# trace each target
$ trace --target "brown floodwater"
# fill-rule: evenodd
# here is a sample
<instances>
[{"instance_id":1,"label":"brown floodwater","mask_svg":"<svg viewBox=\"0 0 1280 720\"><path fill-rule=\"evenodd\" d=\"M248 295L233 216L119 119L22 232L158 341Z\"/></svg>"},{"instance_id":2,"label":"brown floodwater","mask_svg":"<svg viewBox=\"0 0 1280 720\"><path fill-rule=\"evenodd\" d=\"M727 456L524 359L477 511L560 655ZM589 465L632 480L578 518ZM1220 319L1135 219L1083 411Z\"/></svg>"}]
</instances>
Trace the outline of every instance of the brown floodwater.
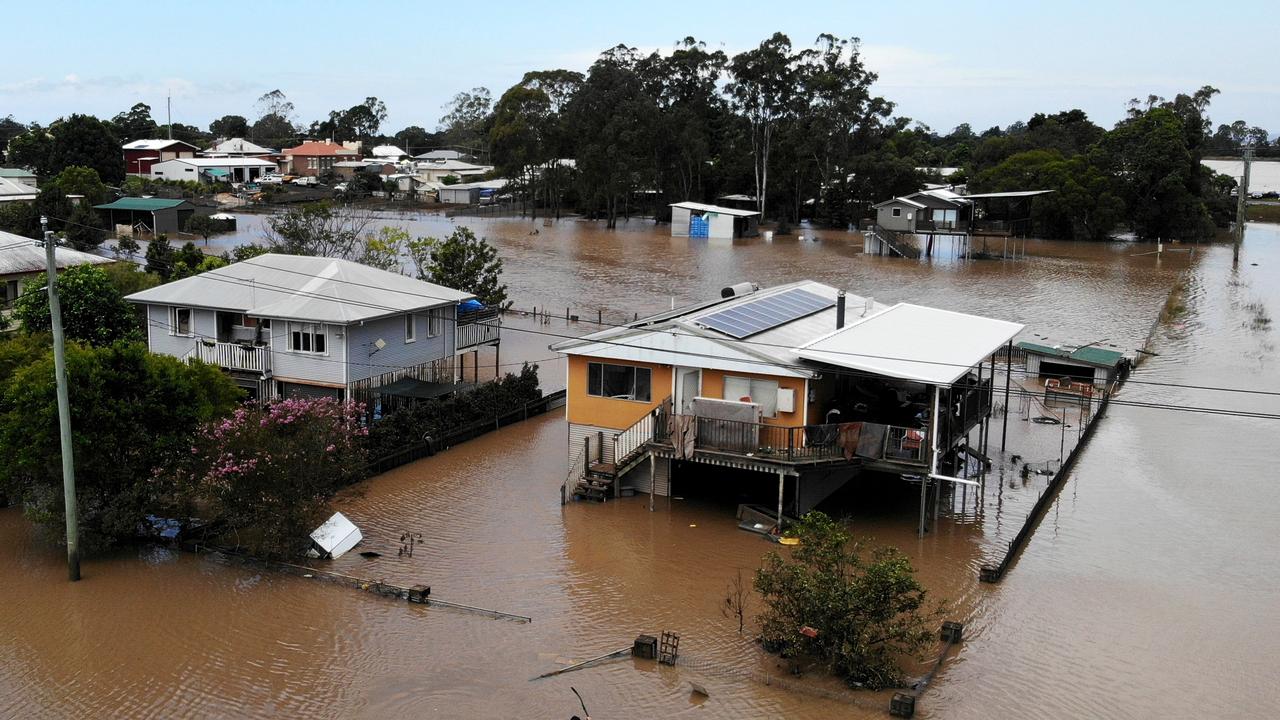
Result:
<instances>
[{"instance_id":1,"label":"brown floodwater","mask_svg":"<svg viewBox=\"0 0 1280 720\"><path fill-rule=\"evenodd\" d=\"M651 514L646 497L559 506L568 428L557 411L364 482L336 502L383 556L370 561L353 554L328 564L341 572L403 584L426 582L441 599L531 616L529 624L387 600L338 586L157 548L130 550L86 562L82 583L66 584L61 554L12 509L0 512L0 717L567 717L579 709L570 685L582 693L594 717L884 717L887 695L850 693L816 674L766 686L762 676L784 672L719 612L728 583L740 571L749 574L772 545L735 527L732 496L660 500ZM922 541L915 536L915 502L909 488L845 495L838 504L856 533L903 549L949 617L966 621L966 639L920 699L921 717L1242 717L1266 715L1280 699L1273 677L1280 657L1280 524L1271 458L1280 443L1280 422L1114 405L1025 551L999 586L978 584L976 567L999 554L1043 486L1043 478L992 473L980 498L961 494L945 502L938 527ZM611 233L590 222L457 219L499 245L516 308L551 307L550 322L511 317L498 364L540 359L547 388L563 386L564 366L545 346L596 327L588 322L565 323L563 310L608 323L714 295L721 286L747 278L763 285L810 277L888 302L911 301L1008 318L1059 341L1105 341L1129 352L1143 345L1172 285L1187 272L1186 312L1156 330L1153 351L1133 380L1280 390L1272 317L1280 316L1280 227L1253 224L1237 270L1226 246L1155 257L1147 246L1029 242L1027 262L937 260L919 263L862 255L856 234L817 230L817 238L724 242L669 238L664 227L634 221ZM628 645L637 633L680 632L683 665L672 668L626 659L536 682L534 675ZM1132 382L1120 399L1280 413L1277 397L1202 391ZM1010 443L1036 462L1055 463L1059 440L1021 421L1013 404ZM450 223L440 217L386 216L420 235L448 233ZM412 558L396 554L405 531L424 535ZM257 218L242 216L241 238L252 238ZM707 686L710 698L691 698L690 680Z\"/></svg>"}]
</instances>

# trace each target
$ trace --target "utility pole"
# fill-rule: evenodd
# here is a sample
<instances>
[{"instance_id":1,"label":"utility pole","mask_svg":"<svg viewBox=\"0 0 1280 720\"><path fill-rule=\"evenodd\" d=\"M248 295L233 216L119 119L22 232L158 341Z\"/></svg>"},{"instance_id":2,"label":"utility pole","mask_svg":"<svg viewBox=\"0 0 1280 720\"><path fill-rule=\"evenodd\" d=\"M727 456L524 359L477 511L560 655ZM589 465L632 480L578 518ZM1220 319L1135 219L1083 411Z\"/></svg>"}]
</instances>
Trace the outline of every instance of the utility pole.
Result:
<instances>
[{"instance_id":1,"label":"utility pole","mask_svg":"<svg viewBox=\"0 0 1280 720\"><path fill-rule=\"evenodd\" d=\"M1237 215L1233 251L1233 262L1238 264L1240 249L1244 236L1247 217L1247 209L1248 189L1250 181L1250 168L1253 152L1253 147L1245 146L1242 153L1243 165L1242 178L1237 190L1238 196Z\"/></svg>"},{"instance_id":2,"label":"utility pole","mask_svg":"<svg viewBox=\"0 0 1280 720\"><path fill-rule=\"evenodd\" d=\"M41 223L44 237L49 304L53 339L62 464L68 569L69 580L73 582L80 580L80 554L78 544L78 523L73 454L72 449L68 387L66 371L65 342L58 295L56 285L57 275L54 234L47 229L47 217L41 216Z\"/></svg>"},{"instance_id":3,"label":"utility pole","mask_svg":"<svg viewBox=\"0 0 1280 720\"><path fill-rule=\"evenodd\" d=\"M172 131L171 102L171 95L167 94L166 100L167 108L167 117L168 139L173 140Z\"/></svg>"}]
</instances>

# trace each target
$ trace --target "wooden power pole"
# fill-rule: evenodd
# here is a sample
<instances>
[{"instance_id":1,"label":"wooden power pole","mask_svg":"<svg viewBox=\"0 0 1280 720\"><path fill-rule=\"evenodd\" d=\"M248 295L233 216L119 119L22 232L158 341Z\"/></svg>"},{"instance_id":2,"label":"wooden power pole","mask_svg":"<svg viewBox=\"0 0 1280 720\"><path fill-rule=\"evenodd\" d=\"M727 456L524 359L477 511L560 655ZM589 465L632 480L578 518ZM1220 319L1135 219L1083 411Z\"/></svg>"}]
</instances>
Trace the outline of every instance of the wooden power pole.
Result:
<instances>
[{"instance_id":1,"label":"wooden power pole","mask_svg":"<svg viewBox=\"0 0 1280 720\"><path fill-rule=\"evenodd\" d=\"M1247 210L1248 190L1250 182L1250 168L1253 152L1253 147L1245 147L1242 154L1243 162L1242 178L1237 191L1238 199L1236 225L1233 248L1233 262L1238 263L1241 245L1243 241L1247 219Z\"/></svg>"},{"instance_id":2,"label":"wooden power pole","mask_svg":"<svg viewBox=\"0 0 1280 720\"><path fill-rule=\"evenodd\" d=\"M78 519L70 420L68 385L66 371L65 342L60 309L60 303L56 287L57 275L54 234L47 229L47 218L42 216L41 221L45 247L47 280L53 342L63 477L68 569L69 581L80 581L80 554L78 544Z\"/></svg>"}]
</instances>

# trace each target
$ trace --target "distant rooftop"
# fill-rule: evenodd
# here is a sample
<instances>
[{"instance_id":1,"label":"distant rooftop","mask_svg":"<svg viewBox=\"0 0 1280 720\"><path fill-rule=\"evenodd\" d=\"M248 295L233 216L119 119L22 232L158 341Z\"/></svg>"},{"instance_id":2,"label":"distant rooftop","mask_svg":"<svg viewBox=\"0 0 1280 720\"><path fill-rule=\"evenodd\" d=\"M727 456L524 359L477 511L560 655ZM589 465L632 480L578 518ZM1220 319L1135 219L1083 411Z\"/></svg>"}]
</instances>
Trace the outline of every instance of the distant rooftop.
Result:
<instances>
[{"instance_id":1,"label":"distant rooftop","mask_svg":"<svg viewBox=\"0 0 1280 720\"><path fill-rule=\"evenodd\" d=\"M43 272L46 268L45 248L33 239L0 230L0 276ZM114 262L112 259L63 247L57 247L55 251L55 263L57 268L62 269L83 264L108 264Z\"/></svg>"},{"instance_id":2,"label":"distant rooftop","mask_svg":"<svg viewBox=\"0 0 1280 720\"><path fill-rule=\"evenodd\" d=\"M107 204L94 205L94 209L119 210L129 210L149 212L177 207L184 204L189 204L186 200L178 199L148 198L126 197Z\"/></svg>"}]
</instances>

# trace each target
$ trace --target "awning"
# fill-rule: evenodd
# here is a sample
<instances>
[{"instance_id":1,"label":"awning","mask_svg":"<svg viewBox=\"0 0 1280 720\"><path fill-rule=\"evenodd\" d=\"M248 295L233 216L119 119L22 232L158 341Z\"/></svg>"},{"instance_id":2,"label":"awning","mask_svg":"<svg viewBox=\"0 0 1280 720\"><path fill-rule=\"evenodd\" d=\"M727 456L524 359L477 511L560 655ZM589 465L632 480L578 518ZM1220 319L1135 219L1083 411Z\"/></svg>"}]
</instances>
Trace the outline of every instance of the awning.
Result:
<instances>
[{"instance_id":1,"label":"awning","mask_svg":"<svg viewBox=\"0 0 1280 720\"><path fill-rule=\"evenodd\" d=\"M217 177L226 176L231 173L226 169L220 168L207 168L204 172L209 175Z\"/></svg>"},{"instance_id":2,"label":"awning","mask_svg":"<svg viewBox=\"0 0 1280 720\"><path fill-rule=\"evenodd\" d=\"M1018 334L1024 326L1016 323L916 305L901 303L818 339L796 350L799 356L809 360L883 376L943 386L952 384Z\"/></svg>"},{"instance_id":3,"label":"awning","mask_svg":"<svg viewBox=\"0 0 1280 720\"><path fill-rule=\"evenodd\" d=\"M469 389L475 385L463 383L455 384L423 381L411 378L403 378L392 383L374 388L375 394L420 399L430 399L447 395L453 392Z\"/></svg>"}]
</instances>

